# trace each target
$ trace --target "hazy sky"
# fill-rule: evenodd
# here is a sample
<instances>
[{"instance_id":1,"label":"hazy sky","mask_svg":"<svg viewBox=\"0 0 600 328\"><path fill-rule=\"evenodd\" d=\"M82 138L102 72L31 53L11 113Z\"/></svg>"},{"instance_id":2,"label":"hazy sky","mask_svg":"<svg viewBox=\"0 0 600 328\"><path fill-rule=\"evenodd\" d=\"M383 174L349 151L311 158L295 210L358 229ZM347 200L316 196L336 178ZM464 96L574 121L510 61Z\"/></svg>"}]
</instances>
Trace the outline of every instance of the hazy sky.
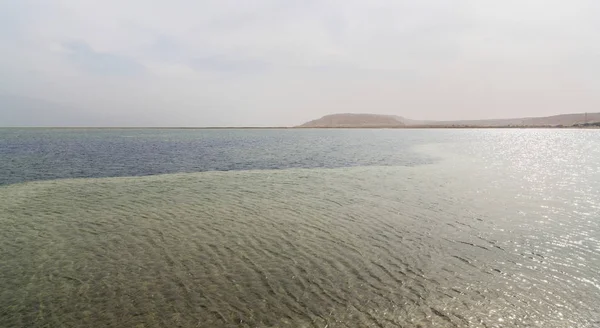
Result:
<instances>
[{"instance_id":1,"label":"hazy sky","mask_svg":"<svg viewBox=\"0 0 600 328\"><path fill-rule=\"evenodd\" d=\"M574 112L600 112L600 1L596 0L363 0L251 0L177 0L163 1L141 0L0 0L0 94L0 98L33 97L38 107L48 102L47 115L63 121L65 125L294 125L327 114L341 112L362 112L400 115L415 119L466 119L532 116ZM19 110L0 102L0 111L9 112L13 121L34 122L31 112Z\"/></svg>"}]
</instances>

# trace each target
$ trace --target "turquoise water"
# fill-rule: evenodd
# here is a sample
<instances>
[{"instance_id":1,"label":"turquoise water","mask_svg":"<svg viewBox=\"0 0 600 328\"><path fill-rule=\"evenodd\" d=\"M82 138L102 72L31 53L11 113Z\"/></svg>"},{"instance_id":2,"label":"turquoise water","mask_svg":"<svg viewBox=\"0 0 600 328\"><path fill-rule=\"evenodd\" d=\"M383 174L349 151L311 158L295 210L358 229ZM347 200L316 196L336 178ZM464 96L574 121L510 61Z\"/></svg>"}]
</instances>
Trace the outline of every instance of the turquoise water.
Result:
<instances>
[{"instance_id":1,"label":"turquoise water","mask_svg":"<svg viewBox=\"0 0 600 328\"><path fill-rule=\"evenodd\" d=\"M420 131L385 131L364 141L362 154L377 153L373 140L405 140L398 158L411 158L411 162L393 161L354 165L347 150L335 153L340 166L175 173L137 177L112 177L34 181L0 186L0 327L491 327L597 327L600 323L600 134L595 131L555 130L486 130ZM328 131L336 144L347 132Z\"/></svg>"}]
</instances>

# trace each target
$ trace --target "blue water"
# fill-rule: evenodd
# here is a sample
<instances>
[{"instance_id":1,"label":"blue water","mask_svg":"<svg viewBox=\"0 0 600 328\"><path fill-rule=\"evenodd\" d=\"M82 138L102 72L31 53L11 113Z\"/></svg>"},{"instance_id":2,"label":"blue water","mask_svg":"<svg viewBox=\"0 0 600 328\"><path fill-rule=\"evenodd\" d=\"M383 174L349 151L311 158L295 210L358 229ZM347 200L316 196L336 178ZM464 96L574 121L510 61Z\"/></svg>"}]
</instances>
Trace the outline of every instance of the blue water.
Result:
<instances>
[{"instance_id":1,"label":"blue water","mask_svg":"<svg viewBox=\"0 0 600 328\"><path fill-rule=\"evenodd\" d=\"M421 131L387 130L219 130L121 129L0 129L0 185L30 181L67 178L141 176L167 173L264 169L307 168L329 168L377 165L386 166L393 165L410 166L431 163L434 159L411 151L411 147L420 144L442 140L442 136Z\"/></svg>"}]
</instances>

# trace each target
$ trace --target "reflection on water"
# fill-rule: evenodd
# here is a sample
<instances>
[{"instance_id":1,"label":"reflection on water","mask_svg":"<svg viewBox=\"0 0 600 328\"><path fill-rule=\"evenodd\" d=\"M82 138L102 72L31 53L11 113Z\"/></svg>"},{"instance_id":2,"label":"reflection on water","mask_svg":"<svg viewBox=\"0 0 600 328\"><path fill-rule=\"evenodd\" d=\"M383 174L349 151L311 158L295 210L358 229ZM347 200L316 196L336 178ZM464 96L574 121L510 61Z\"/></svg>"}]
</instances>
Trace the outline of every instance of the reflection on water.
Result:
<instances>
[{"instance_id":1,"label":"reflection on water","mask_svg":"<svg viewBox=\"0 0 600 328\"><path fill-rule=\"evenodd\" d=\"M478 130L454 135L454 142L417 146L417 152L443 158L439 163L413 167L370 167L212 172L141 177L46 181L0 187L0 327L397 327L594 327L600 324L600 185L599 135L542 131L501 132Z\"/></svg>"}]
</instances>

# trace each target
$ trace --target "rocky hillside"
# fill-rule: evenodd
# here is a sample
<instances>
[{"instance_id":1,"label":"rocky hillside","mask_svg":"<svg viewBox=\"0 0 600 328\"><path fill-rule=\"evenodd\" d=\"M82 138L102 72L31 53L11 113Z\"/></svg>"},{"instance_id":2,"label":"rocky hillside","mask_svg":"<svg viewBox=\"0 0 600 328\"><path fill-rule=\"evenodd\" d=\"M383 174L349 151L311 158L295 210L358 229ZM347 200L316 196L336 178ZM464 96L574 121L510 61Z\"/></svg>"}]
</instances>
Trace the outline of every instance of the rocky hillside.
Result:
<instances>
[{"instance_id":1,"label":"rocky hillside","mask_svg":"<svg viewBox=\"0 0 600 328\"><path fill-rule=\"evenodd\" d=\"M401 117L388 115L366 114L332 114L303 124L298 127L307 128L381 128L404 127L405 125Z\"/></svg>"}]
</instances>

